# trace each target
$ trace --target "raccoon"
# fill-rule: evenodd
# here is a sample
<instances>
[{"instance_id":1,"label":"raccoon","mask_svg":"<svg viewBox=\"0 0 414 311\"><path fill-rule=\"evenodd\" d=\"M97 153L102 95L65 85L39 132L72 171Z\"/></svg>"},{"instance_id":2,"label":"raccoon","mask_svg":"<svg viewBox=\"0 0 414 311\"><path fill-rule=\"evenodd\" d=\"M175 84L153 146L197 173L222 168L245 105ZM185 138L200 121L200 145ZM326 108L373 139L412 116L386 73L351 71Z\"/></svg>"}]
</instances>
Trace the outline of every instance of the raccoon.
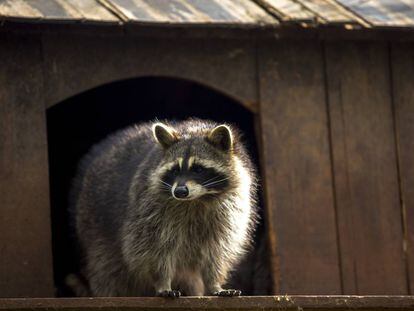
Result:
<instances>
[{"instance_id":1,"label":"raccoon","mask_svg":"<svg viewBox=\"0 0 414 311\"><path fill-rule=\"evenodd\" d=\"M241 294L240 290L223 289L229 274L246 252L250 244L257 219L255 203L257 178L255 169L241 141L238 130L230 125L195 119L180 122L155 122L136 125L114 134L92 148L81 162L72 192L72 216L74 220L77 239L82 253L82 278L87 280L89 296L151 296L178 297L182 294L193 296L209 295L228 296L237 296Z\"/></svg>"}]
</instances>

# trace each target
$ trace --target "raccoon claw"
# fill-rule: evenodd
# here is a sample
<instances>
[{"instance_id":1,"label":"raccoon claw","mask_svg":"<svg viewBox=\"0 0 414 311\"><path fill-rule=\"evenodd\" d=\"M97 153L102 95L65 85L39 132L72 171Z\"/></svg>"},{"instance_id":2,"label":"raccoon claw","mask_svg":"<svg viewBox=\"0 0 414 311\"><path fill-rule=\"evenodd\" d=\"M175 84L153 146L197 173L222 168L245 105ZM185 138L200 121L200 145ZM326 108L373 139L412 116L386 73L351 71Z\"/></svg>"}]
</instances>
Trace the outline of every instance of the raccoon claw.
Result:
<instances>
[{"instance_id":1,"label":"raccoon claw","mask_svg":"<svg viewBox=\"0 0 414 311\"><path fill-rule=\"evenodd\" d=\"M229 289L224 290L218 291L213 293L214 296L229 297L241 296L241 290Z\"/></svg>"},{"instance_id":2,"label":"raccoon claw","mask_svg":"<svg viewBox=\"0 0 414 311\"><path fill-rule=\"evenodd\" d=\"M180 291L176 290L164 290L166 291L162 291L158 293L157 292L157 296L161 297L172 298L179 298L181 295Z\"/></svg>"}]
</instances>

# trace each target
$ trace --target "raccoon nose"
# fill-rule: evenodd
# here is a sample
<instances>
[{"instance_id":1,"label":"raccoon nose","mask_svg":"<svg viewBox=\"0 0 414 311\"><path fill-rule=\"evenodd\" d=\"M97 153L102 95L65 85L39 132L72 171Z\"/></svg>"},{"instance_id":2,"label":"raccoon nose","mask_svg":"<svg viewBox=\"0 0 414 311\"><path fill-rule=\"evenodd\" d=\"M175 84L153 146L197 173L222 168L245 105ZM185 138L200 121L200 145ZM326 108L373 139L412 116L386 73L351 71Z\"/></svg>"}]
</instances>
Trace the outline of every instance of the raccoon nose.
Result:
<instances>
[{"instance_id":1,"label":"raccoon nose","mask_svg":"<svg viewBox=\"0 0 414 311\"><path fill-rule=\"evenodd\" d=\"M187 187L188 186L177 186L174 191L174 196L178 198L184 198L188 196L189 195L189 191Z\"/></svg>"}]
</instances>

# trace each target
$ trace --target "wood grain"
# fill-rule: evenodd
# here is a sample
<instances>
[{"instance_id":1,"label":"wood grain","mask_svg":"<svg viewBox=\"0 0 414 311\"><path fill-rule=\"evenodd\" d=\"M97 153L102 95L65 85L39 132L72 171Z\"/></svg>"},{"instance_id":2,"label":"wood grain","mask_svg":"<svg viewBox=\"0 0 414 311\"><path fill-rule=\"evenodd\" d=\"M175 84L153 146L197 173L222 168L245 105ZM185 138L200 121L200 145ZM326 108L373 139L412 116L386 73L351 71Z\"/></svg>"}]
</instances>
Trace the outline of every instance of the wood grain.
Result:
<instances>
[{"instance_id":1,"label":"wood grain","mask_svg":"<svg viewBox=\"0 0 414 311\"><path fill-rule=\"evenodd\" d=\"M14 36L2 35L0 41L0 202L0 297L53 297L51 234L50 229L49 191L45 113L42 93L43 85L40 49L40 39L36 36Z\"/></svg>"},{"instance_id":2,"label":"wood grain","mask_svg":"<svg viewBox=\"0 0 414 311\"><path fill-rule=\"evenodd\" d=\"M414 74L414 43L394 43L392 47L392 52L391 56L394 101L395 107L396 129L396 136L398 144L400 170L401 188L403 207L403 223L405 227L404 245L406 252L406 257L408 272L408 282L410 290L410 294L414 295L414 138Z\"/></svg>"},{"instance_id":3,"label":"wood grain","mask_svg":"<svg viewBox=\"0 0 414 311\"><path fill-rule=\"evenodd\" d=\"M353 296L260 296L251 297L246 296L234 298L208 297L181 297L178 299L169 299L154 297L102 298L75 298L69 299L65 298L53 299L0 299L0 310L75 310L155 310L274 310L377 310L414 310L414 297L410 296L373 296L369 297Z\"/></svg>"},{"instance_id":4,"label":"wood grain","mask_svg":"<svg viewBox=\"0 0 414 311\"><path fill-rule=\"evenodd\" d=\"M255 70L254 47L248 41L234 40L213 40L203 39L185 40L177 38L173 40L153 39L140 39L131 37L127 40L122 37L92 37L51 35L44 38L45 63L47 84L46 99L48 108L62 100L86 90L108 83L125 79L152 76L170 77L202 83L240 101L247 108L252 111L256 111L257 97Z\"/></svg>"},{"instance_id":5,"label":"wood grain","mask_svg":"<svg viewBox=\"0 0 414 311\"><path fill-rule=\"evenodd\" d=\"M407 294L404 258L402 243L401 213L398 182L397 162L394 135L390 89L390 75L388 63L388 52L386 44L369 42L361 43L328 43L326 47L328 92L331 123L331 130L334 170L343 282L345 294Z\"/></svg>"},{"instance_id":6,"label":"wood grain","mask_svg":"<svg viewBox=\"0 0 414 311\"><path fill-rule=\"evenodd\" d=\"M275 294L302 294L341 293L341 287L335 224L335 214L330 160L322 58L321 48L318 43L312 42L291 43L261 42L259 57L260 109L262 140L262 151L264 170L264 179L267 207L269 238L271 244L273 276L275 285Z\"/></svg>"}]
</instances>

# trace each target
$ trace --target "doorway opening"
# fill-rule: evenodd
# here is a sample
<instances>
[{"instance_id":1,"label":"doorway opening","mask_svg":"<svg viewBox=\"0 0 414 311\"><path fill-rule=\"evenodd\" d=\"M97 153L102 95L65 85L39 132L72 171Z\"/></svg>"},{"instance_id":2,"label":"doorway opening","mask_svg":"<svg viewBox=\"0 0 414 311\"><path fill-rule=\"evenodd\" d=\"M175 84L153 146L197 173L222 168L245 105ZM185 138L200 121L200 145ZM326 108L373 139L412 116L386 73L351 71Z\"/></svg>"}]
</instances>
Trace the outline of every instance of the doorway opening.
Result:
<instances>
[{"instance_id":1,"label":"doorway opening","mask_svg":"<svg viewBox=\"0 0 414 311\"><path fill-rule=\"evenodd\" d=\"M79 161L93 145L112 133L135 123L158 119L183 120L192 117L230 123L236 125L242 132L246 146L254 162L259 166L257 146L254 123L254 114L237 101L219 92L198 83L180 79L160 77L144 77L110 83L76 95L47 109L47 123L49 156L53 254L54 260L54 277L58 296L71 296L64 283L65 276L79 270L79 263L68 213L68 193ZM255 239L256 247L232 275L229 286L242 289L245 294L265 295L270 293L266 246L264 242L263 215L262 208L259 208L262 220L257 229Z\"/></svg>"}]
</instances>

